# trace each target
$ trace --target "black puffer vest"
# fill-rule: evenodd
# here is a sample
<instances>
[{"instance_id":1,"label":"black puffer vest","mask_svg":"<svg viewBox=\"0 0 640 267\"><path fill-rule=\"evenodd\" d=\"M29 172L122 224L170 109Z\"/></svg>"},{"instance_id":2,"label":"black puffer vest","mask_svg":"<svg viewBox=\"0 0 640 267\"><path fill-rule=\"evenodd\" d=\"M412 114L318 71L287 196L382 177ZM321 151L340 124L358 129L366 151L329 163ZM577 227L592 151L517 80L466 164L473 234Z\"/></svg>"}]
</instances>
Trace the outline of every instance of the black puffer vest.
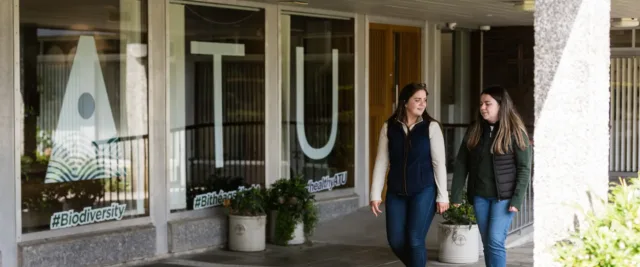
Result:
<instances>
[{"instance_id":1,"label":"black puffer vest","mask_svg":"<svg viewBox=\"0 0 640 267\"><path fill-rule=\"evenodd\" d=\"M399 121L388 121L387 130L389 158L390 165L387 184L387 192L397 194L410 196L416 193L423 191L426 187L433 186L435 182L431 154L431 145L429 135L430 121L422 121L418 123L410 130L405 134L403 126Z\"/></svg>"},{"instance_id":2,"label":"black puffer vest","mask_svg":"<svg viewBox=\"0 0 640 267\"><path fill-rule=\"evenodd\" d=\"M516 161L514 151L512 147L511 153L505 154L493 154L493 159L495 178L497 184L497 188L498 194L500 199L509 199L513 196L516 186L517 177L516 174Z\"/></svg>"},{"instance_id":3,"label":"black puffer vest","mask_svg":"<svg viewBox=\"0 0 640 267\"><path fill-rule=\"evenodd\" d=\"M493 165L495 181L499 199L510 199L513 195L516 187L517 177L515 151L516 148L515 141L513 141L509 152L505 154L499 154L493 153ZM499 125L497 122L492 133L493 135L497 134ZM489 125L485 122L484 124L485 128L485 132L491 132ZM515 136L511 138L514 140Z\"/></svg>"}]
</instances>

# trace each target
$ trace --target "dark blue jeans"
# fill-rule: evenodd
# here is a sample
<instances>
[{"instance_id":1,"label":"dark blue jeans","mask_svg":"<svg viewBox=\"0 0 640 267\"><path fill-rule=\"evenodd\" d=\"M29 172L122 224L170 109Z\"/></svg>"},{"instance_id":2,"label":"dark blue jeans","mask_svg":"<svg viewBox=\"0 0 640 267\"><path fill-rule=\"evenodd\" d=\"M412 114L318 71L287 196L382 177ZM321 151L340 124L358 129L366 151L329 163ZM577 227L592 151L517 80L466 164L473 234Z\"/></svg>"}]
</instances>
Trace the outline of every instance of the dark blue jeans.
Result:
<instances>
[{"instance_id":1,"label":"dark blue jeans","mask_svg":"<svg viewBox=\"0 0 640 267\"><path fill-rule=\"evenodd\" d=\"M505 241L507 236L507 232L511 224L514 213L509 211L510 200L503 200L499 201L495 198L487 198L476 196L474 198L474 208L477 221L483 244L485 263L487 267L506 267L506 256Z\"/></svg>"},{"instance_id":2,"label":"dark blue jeans","mask_svg":"<svg viewBox=\"0 0 640 267\"><path fill-rule=\"evenodd\" d=\"M434 217L436 208L436 185L425 188L422 192L409 196L387 193L385 205L386 209L386 221L387 239L392 250L399 259L408 267L425 267L427 260L425 242L426 236L431 223Z\"/></svg>"}]
</instances>

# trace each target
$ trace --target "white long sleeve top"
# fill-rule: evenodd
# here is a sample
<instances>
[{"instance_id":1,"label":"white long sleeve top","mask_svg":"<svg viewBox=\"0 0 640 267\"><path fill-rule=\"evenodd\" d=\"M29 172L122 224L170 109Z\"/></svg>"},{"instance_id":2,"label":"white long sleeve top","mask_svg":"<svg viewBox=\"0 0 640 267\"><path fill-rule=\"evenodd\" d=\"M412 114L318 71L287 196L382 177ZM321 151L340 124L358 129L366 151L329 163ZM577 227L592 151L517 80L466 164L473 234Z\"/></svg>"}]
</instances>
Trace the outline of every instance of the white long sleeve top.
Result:
<instances>
[{"instance_id":1,"label":"white long sleeve top","mask_svg":"<svg viewBox=\"0 0 640 267\"><path fill-rule=\"evenodd\" d=\"M436 202L449 203L447 187L447 174L446 167L445 146L442 131L438 123L432 120L429 126L429 133L432 162L434 173L435 183L437 187L437 193ZM385 122L381 128L378 143L377 155L374 167L372 183L370 195L370 201L382 200L381 196L385 181L387 170L389 166L388 137L387 139L387 123ZM405 134L418 123L422 121L420 116L416 124L408 126L402 123Z\"/></svg>"}]
</instances>

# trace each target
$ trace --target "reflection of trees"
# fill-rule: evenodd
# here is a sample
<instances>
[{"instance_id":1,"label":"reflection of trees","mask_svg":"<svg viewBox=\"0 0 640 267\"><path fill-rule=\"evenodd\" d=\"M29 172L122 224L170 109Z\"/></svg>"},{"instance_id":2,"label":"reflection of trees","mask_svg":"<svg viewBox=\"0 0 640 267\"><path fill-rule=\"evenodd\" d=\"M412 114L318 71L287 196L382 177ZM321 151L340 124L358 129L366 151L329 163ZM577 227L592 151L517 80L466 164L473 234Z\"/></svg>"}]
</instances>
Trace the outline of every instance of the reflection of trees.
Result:
<instances>
[{"instance_id":1,"label":"reflection of trees","mask_svg":"<svg viewBox=\"0 0 640 267\"><path fill-rule=\"evenodd\" d=\"M25 155L21 157L21 185L23 220L23 224L27 233L31 227L38 229L49 229L49 217L56 212L69 209L80 210L84 207L91 206L97 201L104 197L103 181L99 180L90 180L60 183L45 183L45 178L49 161L51 146L43 148L48 152L44 154L34 151L33 156Z\"/></svg>"},{"instance_id":2,"label":"reflection of trees","mask_svg":"<svg viewBox=\"0 0 640 267\"><path fill-rule=\"evenodd\" d=\"M38 90L38 79L37 75L38 55L40 51L40 45L37 34L37 26L29 25L21 25L20 33L21 37L22 72L21 89L24 113L23 122L23 138L24 154L31 158L35 158L37 131L37 119L40 112L40 93Z\"/></svg>"},{"instance_id":3,"label":"reflection of trees","mask_svg":"<svg viewBox=\"0 0 640 267\"><path fill-rule=\"evenodd\" d=\"M140 191L147 192L147 184L135 184L136 177L142 176L146 182L148 173L135 173L140 163L146 171L148 150L148 135L120 137L117 142L117 146L121 148L124 153L123 160L112 161L100 159L96 162L102 167L111 167L115 164L119 168L125 168L124 174L114 172L103 179L98 179L52 183L46 183L45 179L49 165L52 146L47 134L40 132L38 145L44 152L34 151L34 157L26 155L21 157L21 180L23 228L25 232L49 229L49 219L53 213L71 209L78 211L90 206L97 207L103 207L108 206L113 202L125 203L131 205L128 210L137 209L144 213L147 209L147 196L135 195ZM97 145L109 144L104 141L95 141ZM135 150L141 146L145 148L141 151ZM141 162L138 158L144 158ZM145 205L144 210L141 205ZM144 155L139 157L135 155Z\"/></svg>"}]
</instances>

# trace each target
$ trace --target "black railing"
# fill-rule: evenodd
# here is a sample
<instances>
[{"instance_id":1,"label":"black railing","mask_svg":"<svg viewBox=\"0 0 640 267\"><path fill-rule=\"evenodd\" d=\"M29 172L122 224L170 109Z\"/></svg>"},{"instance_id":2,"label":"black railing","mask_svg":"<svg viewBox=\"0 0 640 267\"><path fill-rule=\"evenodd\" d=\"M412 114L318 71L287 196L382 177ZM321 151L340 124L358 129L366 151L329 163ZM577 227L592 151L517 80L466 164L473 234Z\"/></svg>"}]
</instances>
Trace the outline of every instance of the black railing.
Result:
<instances>
[{"instance_id":1,"label":"black railing","mask_svg":"<svg viewBox=\"0 0 640 267\"><path fill-rule=\"evenodd\" d=\"M186 187L190 189L192 185L207 184L212 176L221 177L241 177L245 183L264 185L265 170L264 166L265 152L265 123L258 121L248 121L246 122L227 122L222 124L222 140L215 140L215 125L211 123L193 125L171 129L172 155L184 155L188 166L183 166L186 170ZM215 154L217 142L223 145L223 168L216 168L216 161Z\"/></svg>"},{"instance_id":2,"label":"black railing","mask_svg":"<svg viewBox=\"0 0 640 267\"><path fill-rule=\"evenodd\" d=\"M111 140L102 140L93 142L93 144L99 151L103 151L110 155L115 155L115 158L103 157L99 157L99 162L103 169L119 170L109 177L111 178L102 179L102 197L92 206L97 207L109 206L113 202L117 202L121 204L127 204L127 210L139 210L130 213L133 215L139 215L148 214L149 184L149 160L148 162L149 148L148 135L144 135L119 137Z\"/></svg>"},{"instance_id":3,"label":"black railing","mask_svg":"<svg viewBox=\"0 0 640 267\"><path fill-rule=\"evenodd\" d=\"M223 123L223 140L217 141L223 145L223 168L217 168L215 164L215 125L211 123L193 125L171 129L171 135L174 155L184 155L186 160L186 187L190 189L190 185L206 184L212 176L223 177L238 177L248 184L259 184L264 186L265 176L265 141L264 136L265 126L264 122L255 121ZM285 148L289 148L290 153L287 158L279 159L284 162L290 176L302 175L307 179L320 179L324 176L342 171L353 171L353 145L354 123L338 123L336 142L331 156L318 160L309 159L304 154L297 142L295 122L284 122L288 127L289 143L285 144ZM310 145L314 147L323 146L328 139L332 123L328 122L305 122L305 131ZM274 142L283 142L282 137L278 137ZM350 177L349 184L352 184L352 177Z\"/></svg>"},{"instance_id":4,"label":"black railing","mask_svg":"<svg viewBox=\"0 0 640 267\"><path fill-rule=\"evenodd\" d=\"M337 131L335 144L330 154L323 159L315 160L305 156L299 144L297 134L296 125L296 121L285 121L284 124L289 126L288 136L290 137L287 145L290 149L289 159L285 159L288 164L289 175L293 177L301 174L306 180L320 180L323 176L332 175L339 172L346 171L353 175L355 157L354 155L355 135L354 130L355 124L352 122L338 122L337 127ZM305 122L305 131L308 142L311 146L316 148L324 146L329 139L331 128L331 120L326 121ZM347 177L347 187L353 187L354 177Z\"/></svg>"}]
</instances>

